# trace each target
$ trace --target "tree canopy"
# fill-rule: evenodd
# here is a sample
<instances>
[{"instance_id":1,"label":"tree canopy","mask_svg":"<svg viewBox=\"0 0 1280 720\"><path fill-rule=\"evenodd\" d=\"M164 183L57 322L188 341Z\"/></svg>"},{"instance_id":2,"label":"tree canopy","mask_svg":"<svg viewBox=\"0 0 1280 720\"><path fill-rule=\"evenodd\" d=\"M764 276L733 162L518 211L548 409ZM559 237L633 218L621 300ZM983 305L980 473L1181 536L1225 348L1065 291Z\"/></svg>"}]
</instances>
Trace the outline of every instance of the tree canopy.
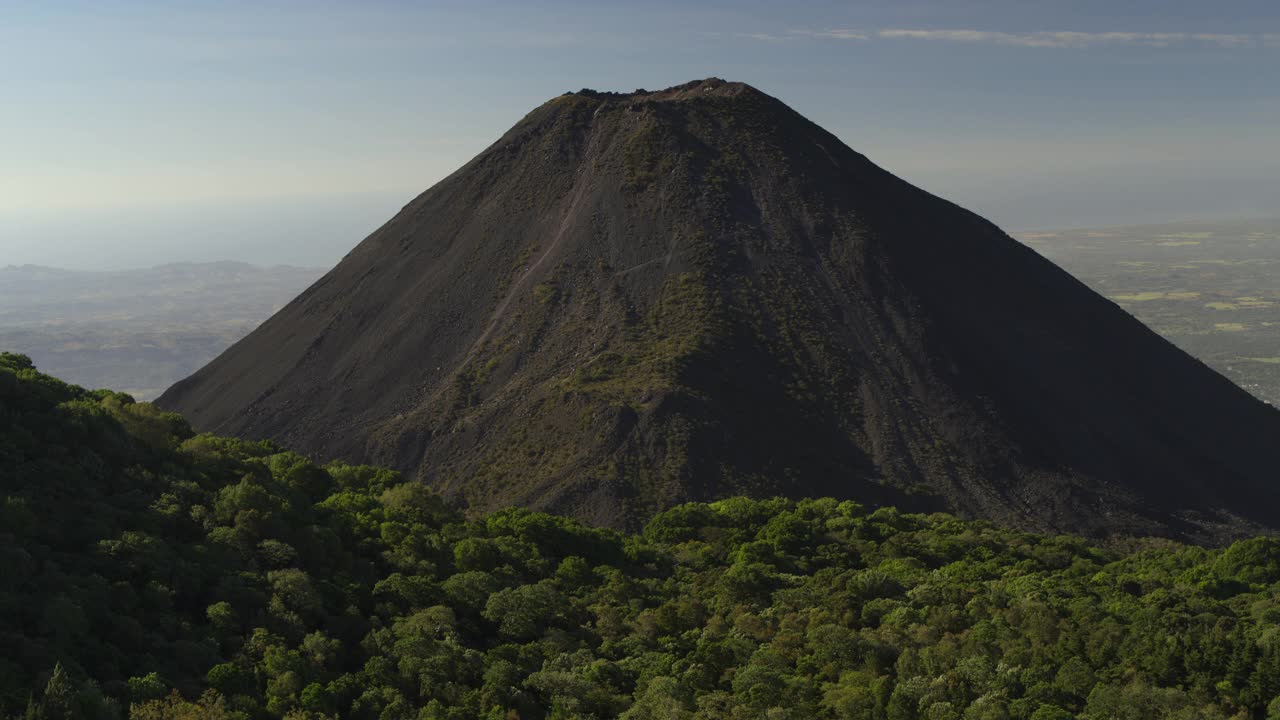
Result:
<instances>
[{"instance_id":1,"label":"tree canopy","mask_svg":"<svg viewBox=\"0 0 1280 720\"><path fill-rule=\"evenodd\" d=\"M1280 718L1280 540L1256 537L1217 551L1160 540L1129 540L1102 546L1074 537L1034 535L943 515L914 515L831 500L736 499L681 506L655 517L640 534L627 535L517 508L473 517L387 469L337 464L322 466L273 445L195 434L180 417L109 391L88 391L40 374L23 355L0 358L0 716L39 718L477 718L870 718L875 719Z\"/></svg>"}]
</instances>

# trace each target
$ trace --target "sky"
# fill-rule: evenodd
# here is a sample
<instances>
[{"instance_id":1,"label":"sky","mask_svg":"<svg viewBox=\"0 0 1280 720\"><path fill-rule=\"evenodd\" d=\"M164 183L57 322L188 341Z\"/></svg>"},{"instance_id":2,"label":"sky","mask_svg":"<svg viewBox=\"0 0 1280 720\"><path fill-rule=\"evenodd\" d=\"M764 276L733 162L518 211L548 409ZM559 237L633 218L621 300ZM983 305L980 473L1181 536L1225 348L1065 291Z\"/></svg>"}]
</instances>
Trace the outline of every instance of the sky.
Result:
<instances>
[{"instance_id":1,"label":"sky","mask_svg":"<svg viewBox=\"0 0 1280 720\"><path fill-rule=\"evenodd\" d=\"M0 2L0 265L31 263L81 269L134 267L168 262L230 259L266 264L330 265L419 193L478 153L535 106L564 91L656 89L710 76L746 82L779 98L896 175L974 210L1010 231L1280 215L1280 2L1268 1L918 0L753 2L524 0L449 2L140 2Z\"/></svg>"}]
</instances>

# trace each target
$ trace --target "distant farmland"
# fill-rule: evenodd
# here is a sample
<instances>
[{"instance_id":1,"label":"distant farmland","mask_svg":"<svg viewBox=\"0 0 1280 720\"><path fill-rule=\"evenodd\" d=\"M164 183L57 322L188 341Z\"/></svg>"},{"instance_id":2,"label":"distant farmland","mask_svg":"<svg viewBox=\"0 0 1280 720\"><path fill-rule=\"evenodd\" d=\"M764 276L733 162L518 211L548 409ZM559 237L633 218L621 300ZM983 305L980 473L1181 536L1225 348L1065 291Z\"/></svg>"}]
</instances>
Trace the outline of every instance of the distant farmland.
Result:
<instances>
[{"instance_id":1,"label":"distant farmland","mask_svg":"<svg viewBox=\"0 0 1280 720\"><path fill-rule=\"evenodd\" d=\"M27 265L0 267L0 350L30 355L41 369L64 380L92 388L106 387L130 393L139 399L151 399L178 380L196 370L254 328L318 278L323 270L282 266L257 267L239 263L174 264L135 270L106 272L82 272Z\"/></svg>"},{"instance_id":2,"label":"distant farmland","mask_svg":"<svg viewBox=\"0 0 1280 720\"><path fill-rule=\"evenodd\" d=\"M1133 314L1156 331L1263 400L1280 406L1280 219L1215 223L1187 223L1015 233L1015 236Z\"/></svg>"}]
</instances>

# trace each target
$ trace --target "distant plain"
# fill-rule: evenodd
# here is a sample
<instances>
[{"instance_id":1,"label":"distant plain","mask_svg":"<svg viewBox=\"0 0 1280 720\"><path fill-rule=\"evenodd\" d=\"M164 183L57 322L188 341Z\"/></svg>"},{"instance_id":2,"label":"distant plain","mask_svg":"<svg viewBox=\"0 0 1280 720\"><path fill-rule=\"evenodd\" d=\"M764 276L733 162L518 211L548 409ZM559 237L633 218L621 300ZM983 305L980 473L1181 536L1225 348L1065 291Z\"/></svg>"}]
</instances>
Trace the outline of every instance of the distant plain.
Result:
<instances>
[{"instance_id":1,"label":"distant plain","mask_svg":"<svg viewBox=\"0 0 1280 720\"><path fill-rule=\"evenodd\" d=\"M319 277L322 269L285 266L261 267L232 262L170 264L146 269L105 272L72 271L32 265L0 267L0 349L30 355L40 368L67 381L92 388L109 387L145 400L155 397L174 382L192 373L254 328Z\"/></svg>"},{"instance_id":2,"label":"distant plain","mask_svg":"<svg viewBox=\"0 0 1280 720\"><path fill-rule=\"evenodd\" d=\"M1280 219L1225 222L1185 222L1168 224L1013 233L1016 237L1134 315L1157 332L1264 401L1280 406Z\"/></svg>"}]
</instances>

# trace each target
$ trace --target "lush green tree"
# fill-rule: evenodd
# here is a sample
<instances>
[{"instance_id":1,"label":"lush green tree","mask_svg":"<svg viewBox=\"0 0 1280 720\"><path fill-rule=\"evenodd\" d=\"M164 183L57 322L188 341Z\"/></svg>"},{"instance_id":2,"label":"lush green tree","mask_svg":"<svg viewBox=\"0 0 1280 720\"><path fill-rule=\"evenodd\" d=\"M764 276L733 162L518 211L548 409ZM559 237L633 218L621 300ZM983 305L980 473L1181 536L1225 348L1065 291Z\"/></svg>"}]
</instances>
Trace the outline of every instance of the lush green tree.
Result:
<instances>
[{"instance_id":1,"label":"lush green tree","mask_svg":"<svg viewBox=\"0 0 1280 720\"><path fill-rule=\"evenodd\" d=\"M33 718L311 718L488 720L514 718L835 718L968 720L1280 718L1280 540L1255 537L1218 550L1147 540L1098 546L1077 538L1039 536L941 515L918 515L830 500L735 499L685 505L659 515L639 534L624 535L517 508L470 518L421 486L384 469L337 464L321 466L273 445L194 434L182 419L109 391L89 392L41 374L24 357L0 354L0 691L0 715Z\"/></svg>"}]
</instances>

